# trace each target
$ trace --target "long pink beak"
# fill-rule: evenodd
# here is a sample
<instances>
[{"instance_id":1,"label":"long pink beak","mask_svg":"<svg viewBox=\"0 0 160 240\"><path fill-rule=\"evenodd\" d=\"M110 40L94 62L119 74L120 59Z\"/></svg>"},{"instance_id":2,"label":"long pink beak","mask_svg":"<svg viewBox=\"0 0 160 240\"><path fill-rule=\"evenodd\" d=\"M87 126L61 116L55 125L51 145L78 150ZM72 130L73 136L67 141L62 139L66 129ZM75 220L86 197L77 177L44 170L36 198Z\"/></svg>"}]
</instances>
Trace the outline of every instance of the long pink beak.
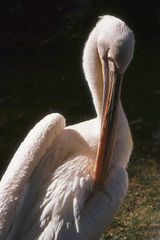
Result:
<instances>
[{"instance_id":1,"label":"long pink beak","mask_svg":"<svg viewBox=\"0 0 160 240\"><path fill-rule=\"evenodd\" d=\"M113 60L109 59L108 62L104 61L102 65L103 65L103 82L104 86L103 95L103 109L101 125L101 130L100 139L97 152L95 168L95 182L96 186L100 186L103 182L108 173L114 149L115 141L115 133L117 121L117 111L120 98L122 80L122 76L119 72Z\"/></svg>"}]
</instances>

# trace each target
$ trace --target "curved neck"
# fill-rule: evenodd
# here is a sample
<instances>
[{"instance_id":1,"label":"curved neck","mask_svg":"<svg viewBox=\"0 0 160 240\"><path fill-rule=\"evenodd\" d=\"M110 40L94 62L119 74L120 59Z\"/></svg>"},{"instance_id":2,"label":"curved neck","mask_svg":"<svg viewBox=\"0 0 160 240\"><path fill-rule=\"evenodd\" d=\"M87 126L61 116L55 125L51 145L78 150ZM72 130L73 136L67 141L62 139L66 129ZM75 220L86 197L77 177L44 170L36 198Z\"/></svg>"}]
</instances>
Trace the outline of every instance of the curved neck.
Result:
<instances>
[{"instance_id":1,"label":"curved neck","mask_svg":"<svg viewBox=\"0 0 160 240\"><path fill-rule=\"evenodd\" d=\"M95 28L91 33L87 41L84 49L83 58L83 67L86 79L88 83L92 96L93 101L98 118L101 120L102 110L102 104L103 88L102 71L97 48L96 33Z\"/></svg>"}]
</instances>

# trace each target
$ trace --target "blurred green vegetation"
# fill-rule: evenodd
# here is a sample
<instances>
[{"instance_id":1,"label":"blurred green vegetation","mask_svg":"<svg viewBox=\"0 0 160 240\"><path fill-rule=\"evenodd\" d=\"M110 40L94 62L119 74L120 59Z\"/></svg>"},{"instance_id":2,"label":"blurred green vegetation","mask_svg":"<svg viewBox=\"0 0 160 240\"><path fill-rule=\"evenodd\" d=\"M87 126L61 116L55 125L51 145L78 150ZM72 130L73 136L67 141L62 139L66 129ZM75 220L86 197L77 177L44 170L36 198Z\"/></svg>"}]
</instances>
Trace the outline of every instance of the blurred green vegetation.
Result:
<instances>
[{"instance_id":1,"label":"blurred green vegetation","mask_svg":"<svg viewBox=\"0 0 160 240\"><path fill-rule=\"evenodd\" d=\"M158 164L153 160L147 160L142 158L137 161L131 163L128 170L130 178L130 182L129 189L127 196L118 214L109 228L106 232L101 240L111 240L115 239L120 240L131 240L135 239L140 240L156 240L160 239L160 183L159 179L160 175L159 168Z\"/></svg>"}]
</instances>

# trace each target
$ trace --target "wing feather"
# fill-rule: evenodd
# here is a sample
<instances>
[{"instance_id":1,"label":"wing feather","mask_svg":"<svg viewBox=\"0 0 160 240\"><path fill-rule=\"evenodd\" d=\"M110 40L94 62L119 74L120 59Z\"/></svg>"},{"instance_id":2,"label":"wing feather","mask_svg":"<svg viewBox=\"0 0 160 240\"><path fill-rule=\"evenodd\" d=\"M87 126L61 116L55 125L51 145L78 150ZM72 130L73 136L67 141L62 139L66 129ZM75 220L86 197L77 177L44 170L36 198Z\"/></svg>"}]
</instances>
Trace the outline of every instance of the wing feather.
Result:
<instances>
[{"instance_id":1,"label":"wing feather","mask_svg":"<svg viewBox=\"0 0 160 240\"><path fill-rule=\"evenodd\" d=\"M59 114L50 114L45 117L39 122L35 126L29 133L25 139L21 144L17 151L13 157L0 183L0 239L6 239L4 236L9 229L11 225L16 213L19 200L21 197L23 190L27 188L27 183L39 161L46 151L64 128L65 126L65 121L63 117Z\"/></svg>"}]
</instances>

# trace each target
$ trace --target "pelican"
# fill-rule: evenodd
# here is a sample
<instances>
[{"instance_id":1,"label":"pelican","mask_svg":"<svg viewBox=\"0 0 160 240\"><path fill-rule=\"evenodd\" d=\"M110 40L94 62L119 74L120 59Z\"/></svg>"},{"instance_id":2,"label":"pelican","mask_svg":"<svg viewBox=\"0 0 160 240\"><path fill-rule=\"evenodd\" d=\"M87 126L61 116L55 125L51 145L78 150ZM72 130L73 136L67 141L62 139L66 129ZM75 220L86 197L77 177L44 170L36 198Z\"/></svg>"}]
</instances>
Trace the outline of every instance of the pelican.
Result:
<instances>
[{"instance_id":1,"label":"pelican","mask_svg":"<svg viewBox=\"0 0 160 240\"><path fill-rule=\"evenodd\" d=\"M134 46L134 37L133 33L123 21L113 16L105 15L98 22L90 34L85 46L83 56L83 67L86 79L90 89L95 107L97 117L93 119L70 126L66 127L64 117L57 113L48 115L35 125L28 134L13 157L0 183L0 240L92 240L96 240L100 238L105 230L109 225L122 203L126 194L128 185L128 177L126 168L132 149L132 139L127 119L124 112L120 99L122 77L133 56Z\"/></svg>"}]
</instances>

